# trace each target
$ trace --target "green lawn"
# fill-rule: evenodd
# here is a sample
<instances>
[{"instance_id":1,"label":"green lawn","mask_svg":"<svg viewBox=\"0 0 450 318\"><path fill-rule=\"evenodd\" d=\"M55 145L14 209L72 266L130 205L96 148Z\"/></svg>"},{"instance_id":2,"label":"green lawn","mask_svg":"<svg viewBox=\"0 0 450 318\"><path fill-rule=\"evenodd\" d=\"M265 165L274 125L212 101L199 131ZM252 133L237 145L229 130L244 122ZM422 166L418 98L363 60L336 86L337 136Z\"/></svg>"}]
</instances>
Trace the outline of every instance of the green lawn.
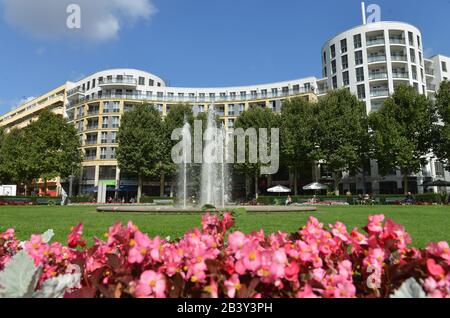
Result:
<instances>
[{"instance_id":1,"label":"green lawn","mask_svg":"<svg viewBox=\"0 0 450 318\"><path fill-rule=\"evenodd\" d=\"M180 214L166 215L144 214L105 214L97 213L94 207L58 207L9 207L1 206L0 211L0 232L10 227L14 227L19 238L23 240L28 238L32 233L41 233L52 227L56 234L55 240L64 241L71 227L81 222L85 225L85 237L90 238L97 236L102 238L108 227L118 221L125 222L131 220L137 224L141 230L152 236L160 235L164 237L169 236L173 238L181 235L187 230L199 226L201 216ZM318 212L313 213L257 214L249 214L240 218L237 225L240 230L247 232L264 228L268 234L279 230L291 232L295 231L305 224L309 216L313 215L326 224L342 221L350 228L365 226L369 214L384 214L388 217L405 226L407 230L413 237L413 245L417 247L424 247L428 242L444 240L450 241L450 207L434 206L429 207L409 206L383 206L375 207L346 206L342 207L320 207Z\"/></svg>"}]
</instances>

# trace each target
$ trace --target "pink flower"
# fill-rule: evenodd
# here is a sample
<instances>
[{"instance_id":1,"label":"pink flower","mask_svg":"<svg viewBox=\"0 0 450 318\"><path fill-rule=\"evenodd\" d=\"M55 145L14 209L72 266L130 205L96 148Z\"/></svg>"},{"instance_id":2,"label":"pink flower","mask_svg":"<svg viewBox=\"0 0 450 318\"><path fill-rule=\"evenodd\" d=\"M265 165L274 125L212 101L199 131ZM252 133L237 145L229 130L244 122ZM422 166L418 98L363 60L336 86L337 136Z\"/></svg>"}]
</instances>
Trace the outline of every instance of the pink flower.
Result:
<instances>
[{"instance_id":1,"label":"pink flower","mask_svg":"<svg viewBox=\"0 0 450 318\"><path fill-rule=\"evenodd\" d=\"M141 277L135 291L135 295L139 298L166 298L166 280L164 275L150 270L142 273Z\"/></svg>"},{"instance_id":2,"label":"pink flower","mask_svg":"<svg viewBox=\"0 0 450 318\"><path fill-rule=\"evenodd\" d=\"M346 281L342 283L338 283L335 289L334 290L334 297L337 298L351 298L355 297L356 291L354 284L348 281Z\"/></svg>"},{"instance_id":3,"label":"pink flower","mask_svg":"<svg viewBox=\"0 0 450 318\"><path fill-rule=\"evenodd\" d=\"M133 240L130 241L131 250L129 252L128 258L128 262L131 264L138 263L138 264L143 262L149 250L151 243L151 242L147 235L144 234L140 232L136 232Z\"/></svg>"},{"instance_id":4,"label":"pink flower","mask_svg":"<svg viewBox=\"0 0 450 318\"><path fill-rule=\"evenodd\" d=\"M346 227L343 223L339 222L338 222L333 226L334 225L330 225L330 227L332 230L332 234L336 237L343 241L343 242L347 242L348 240L348 235Z\"/></svg>"},{"instance_id":5,"label":"pink flower","mask_svg":"<svg viewBox=\"0 0 450 318\"><path fill-rule=\"evenodd\" d=\"M226 280L224 284L227 289L227 296L230 298L235 298L236 294L236 292L240 290L241 289L241 285L239 280L239 276L235 274L232 277L227 280Z\"/></svg>"},{"instance_id":6,"label":"pink flower","mask_svg":"<svg viewBox=\"0 0 450 318\"><path fill-rule=\"evenodd\" d=\"M231 234L230 234L228 238L228 243L231 250L235 252L241 249L244 245L246 241L246 236L244 233L240 232L235 232Z\"/></svg>"},{"instance_id":7,"label":"pink flower","mask_svg":"<svg viewBox=\"0 0 450 318\"><path fill-rule=\"evenodd\" d=\"M384 221L385 217L384 215L372 215L374 216L369 216L369 223L367 227L368 231L372 233L381 233L383 230L382 222Z\"/></svg>"},{"instance_id":8,"label":"pink flower","mask_svg":"<svg viewBox=\"0 0 450 318\"><path fill-rule=\"evenodd\" d=\"M434 277L439 279L443 279L445 276L445 272L442 266L438 265L434 259L428 259L427 262L427 268L429 273Z\"/></svg>"},{"instance_id":9,"label":"pink flower","mask_svg":"<svg viewBox=\"0 0 450 318\"><path fill-rule=\"evenodd\" d=\"M25 242L24 248L28 253L34 260L36 266L43 263L47 258L48 256L48 245L44 243L40 235L32 235L30 241Z\"/></svg>"},{"instance_id":10,"label":"pink flower","mask_svg":"<svg viewBox=\"0 0 450 318\"><path fill-rule=\"evenodd\" d=\"M86 243L83 239L82 241L83 228L83 224L80 224L75 227L72 228L71 231L68 236L68 246L71 248L75 248L78 246L83 247L87 244Z\"/></svg>"},{"instance_id":11,"label":"pink flower","mask_svg":"<svg viewBox=\"0 0 450 318\"><path fill-rule=\"evenodd\" d=\"M447 265L450 265L450 248L448 243L443 241L442 242L429 244L427 248L427 250L431 255L439 257L446 261Z\"/></svg>"},{"instance_id":12,"label":"pink flower","mask_svg":"<svg viewBox=\"0 0 450 318\"><path fill-rule=\"evenodd\" d=\"M315 294L314 293L312 288L310 285L306 285L303 290L297 293L297 298L310 299L314 298L318 298L319 297Z\"/></svg>"}]
</instances>

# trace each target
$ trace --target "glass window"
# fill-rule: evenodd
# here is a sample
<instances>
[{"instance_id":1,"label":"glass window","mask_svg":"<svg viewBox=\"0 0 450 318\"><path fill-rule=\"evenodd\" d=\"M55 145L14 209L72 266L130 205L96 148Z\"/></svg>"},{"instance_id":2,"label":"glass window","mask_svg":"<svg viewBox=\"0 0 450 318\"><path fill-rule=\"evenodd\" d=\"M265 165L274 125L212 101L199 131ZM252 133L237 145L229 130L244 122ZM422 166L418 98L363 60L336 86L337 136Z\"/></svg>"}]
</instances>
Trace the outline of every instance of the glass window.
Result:
<instances>
[{"instance_id":1,"label":"glass window","mask_svg":"<svg viewBox=\"0 0 450 318\"><path fill-rule=\"evenodd\" d=\"M145 78L143 77L139 77L139 85L145 85Z\"/></svg>"},{"instance_id":2,"label":"glass window","mask_svg":"<svg viewBox=\"0 0 450 318\"><path fill-rule=\"evenodd\" d=\"M364 70L361 66L361 68L357 68L356 71L357 81L359 82L364 81Z\"/></svg>"},{"instance_id":3,"label":"glass window","mask_svg":"<svg viewBox=\"0 0 450 318\"><path fill-rule=\"evenodd\" d=\"M341 39L341 53L346 53L347 51L347 39L343 39L342 41Z\"/></svg>"},{"instance_id":4,"label":"glass window","mask_svg":"<svg viewBox=\"0 0 450 318\"><path fill-rule=\"evenodd\" d=\"M332 79L333 89L337 89L338 87L337 81L337 77L335 75Z\"/></svg>"},{"instance_id":5,"label":"glass window","mask_svg":"<svg viewBox=\"0 0 450 318\"><path fill-rule=\"evenodd\" d=\"M349 73L350 72L346 71L344 72L343 73L343 84L344 86L348 86L350 84L349 77Z\"/></svg>"},{"instance_id":6,"label":"glass window","mask_svg":"<svg viewBox=\"0 0 450 318\"><path fill-rule=\"evenodd\" d=\"M345 55L343 56L342 57L342 69L347 69L348 67L348 57L349 56Z\"/></svg>"},{"instance_id":7,"label":"glass window","mask_svg":"<svg viewBox=\"0 0 450 318\"><path fill-rule=\"evenodd\" d=\"M101 142L102 144L106 144L108 142L107 139L107 132L102 132L101 137Z\"/></svg>"},{"instance_id":8,"label":"glass window","mask_svg":"<svg viewBox=\"0 0 450 318\"><path fill-rule=\"evenodd\" d=\"M442 70L443 72L447 72L448 71L447 67L447 63L444 61L442 61L441 65L442 63Z\"/></svg>"},{"instance_id":9,"label":"glass window","mask_svg":"<svg viewBox=\"0 0 450 318\"><path fill-rule=\"evenodd\" d=\"M362 51L359 51L355 52L355 61L356 65L359 65L363 64L363 55Z\"/></svg>"},{"instance_id":10,"label":"glass window","mask_svg":"<svg viewBox=\"0 0 450 318\"><path fill-rule=\"evenodd\" d=\"M330 49L331 55L331 57L332 59L336 57L336 48L334 44L333 44Z\"/></svg>"},{"instance_id":11,"label":"glass window","mask_svg":"<svg viewBox=\"0 0 450 318\"><path fill-rule=\"evenodd\" d=\"M333 60L331 64L332 64L332 74L335 74L337 72L336 61L337 60Z\"/></svg>"},{"instance_id":12,"label":"glass window","mask_svg":"<svg viewBox=\"0 0 450 318\"><path fill-rule=\"evenodd\" d=\"M354 48L357 49L362 47L362 41L361 34L359 34L354 36Z\"/></svg>"},{"instance_id":13,"label":"glass window","mask_svg":"<svg viewBox=\"0 0 450 318\"><path fill-rule=\"evenodd\" d=\"M357 90L358 98L361 99L365 99L366 97L365 89L365 85L363 84L357 86Z\"/></svg>"}]
</instances>

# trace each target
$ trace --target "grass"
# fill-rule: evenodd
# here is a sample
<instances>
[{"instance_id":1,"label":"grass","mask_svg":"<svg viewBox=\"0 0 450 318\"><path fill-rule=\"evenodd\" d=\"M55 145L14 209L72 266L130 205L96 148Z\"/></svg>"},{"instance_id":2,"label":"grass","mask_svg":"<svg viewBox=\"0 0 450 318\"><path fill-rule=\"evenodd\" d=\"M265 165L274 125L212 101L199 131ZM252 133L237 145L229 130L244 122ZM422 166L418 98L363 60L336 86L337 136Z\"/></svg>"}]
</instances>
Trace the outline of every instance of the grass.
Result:
<instances>
[{"instance_id":1,"label":"grass","mask_svg":"<svg viewBox=\"0 0 450 318\"><path fill-rule=\"evenodd\" d=\"M125 223L130 220L139 226L140 230L152 236L159 235L163 237L169 236L173 238L181 236L188 230L200 226L201 215L187 214L159 215L153 214L99 214L94 207L78 206L63 207L59 206L49 207L45 206L31 207L1 207L0 209L0 232L10 227L15 228L18 238L22 240L28 239L32 233L42 233L51 228L56 232L55 240L64 242L71 227L81 222L85 225L84 233L86 238L98 237L103 238L109 227L118 221ZM422 248L429 242L434 242L443 240L450 241L450 207L440 206L380 206L376 207L356 206L345 206L341 207L320 207L317 213L248 214L240 217L237 222L237 228L248 233L262 228L268 233L279 231L293 232L301 228L312 214L327 225L339 221L344 222L349 229L366 226L368 214L383 214L404 226L413 238L413 245Z\"/></svg>"}]
</instances>

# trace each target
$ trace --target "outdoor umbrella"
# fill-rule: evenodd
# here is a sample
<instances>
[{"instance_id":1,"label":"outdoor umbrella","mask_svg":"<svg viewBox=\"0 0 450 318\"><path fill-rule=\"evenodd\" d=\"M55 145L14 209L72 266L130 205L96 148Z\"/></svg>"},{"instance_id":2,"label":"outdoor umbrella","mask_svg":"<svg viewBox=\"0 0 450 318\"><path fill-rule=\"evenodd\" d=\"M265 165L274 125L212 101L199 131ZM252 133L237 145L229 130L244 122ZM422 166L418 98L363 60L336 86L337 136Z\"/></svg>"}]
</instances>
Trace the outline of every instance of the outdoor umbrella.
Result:
<instances>
[{"instance_id":1,"label":"outdoor umbrella","mask_svg":"<svg viewBox=\"0 0 450 318\"><path fill-rule=\"evenodd\" d=\"M267 190L268 192L275 193L289 193L292 191L289 188L279 185L277 186L276 186Z\"/></svg>"},{"instance_id":2,"label":"outdoor umbrella","mask_svg":"<svg viewBox=\"0 0 450 318\"><path fill-rule=\"evenodd\" d=\"M92 187L87 189L84 191L87 193L94 193L98 192L98 187Z\"/></svg>"},{"instance_id":3,"label":"outdoor umbrella","mask_svg":"<svg viewBox=\"0 0 450 318\"><path fill-rule=\"evenodd\" d=\"M327 190L328 188L328 186L321 184L317 182L313 182L315 183L312 183L303 187L303 190L316 190L314 191L321 190Z\"/></svg>"}]
</instances>

